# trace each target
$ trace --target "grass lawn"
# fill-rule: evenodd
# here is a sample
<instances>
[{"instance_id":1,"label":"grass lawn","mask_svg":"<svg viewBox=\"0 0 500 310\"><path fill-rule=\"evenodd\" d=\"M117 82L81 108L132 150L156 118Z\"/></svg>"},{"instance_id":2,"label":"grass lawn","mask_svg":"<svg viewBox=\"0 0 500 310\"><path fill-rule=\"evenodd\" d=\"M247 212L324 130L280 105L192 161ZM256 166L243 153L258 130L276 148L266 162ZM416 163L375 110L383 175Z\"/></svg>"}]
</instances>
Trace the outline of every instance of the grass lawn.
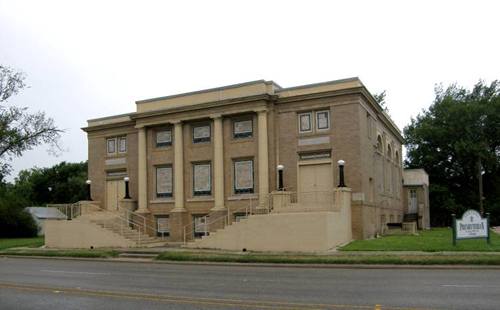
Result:
<instances>
[{"instance_id":1,"label":"grass lawn","mask_svg":"<svg viewBox=\"0 0 500 310\"><path fill-rule=\"evenodd\" d=\"M500 265L500 255L429 255L358 255L303 255L291 254L287 255L267 254L253 253L241 254L219 253L187 252L172 251L159 254L156 260L175 261L213 262L248 263L299 264L384 264L407 265Z\"/></svg>"},{"instance_id":2,"label":"grass lawn","mask_svg":"<svg viewBox=\"0 0 500 310\"><path fill-rule=\"evenodd\" d=\"M57 257L64 257L87 258L108 258L117 257L119 253L113 250L100 249L94 250L86 249L64 250L28 249L12 249L8 250L0 251L0 255L31 256Z\"/></svg>"},{"instance_id":3,"label":"grass lawn","mask_svg":"<svg viewBox=\"0 0 500 310\"><path fill-rule=\"evenodd\" d=\"M0 250L2 250L15 247L34 247L32 248L43 246L44 244L44 237L35 237L33 238L18 238L0 239Z\"/></svg>"},{"instance_id":4,"label":"grass lawn","mask_svg":"<svg viewBox=\"0 0 500 310\"><path fill-rule=\"evenodd\" d=\"M490 233L491 245L486 244L486 239L458 240L456 246L452 246L452 232L451 228L434 228L426 231L420 231L418 236L410 235L397 235L385 236L380 238L367 240L356 240L345 246L340 249L342 251L424 251L428 252L445 251L473 251L496 252L500 251L500 236L492 231Z\"/></svg>"}]
</instances>

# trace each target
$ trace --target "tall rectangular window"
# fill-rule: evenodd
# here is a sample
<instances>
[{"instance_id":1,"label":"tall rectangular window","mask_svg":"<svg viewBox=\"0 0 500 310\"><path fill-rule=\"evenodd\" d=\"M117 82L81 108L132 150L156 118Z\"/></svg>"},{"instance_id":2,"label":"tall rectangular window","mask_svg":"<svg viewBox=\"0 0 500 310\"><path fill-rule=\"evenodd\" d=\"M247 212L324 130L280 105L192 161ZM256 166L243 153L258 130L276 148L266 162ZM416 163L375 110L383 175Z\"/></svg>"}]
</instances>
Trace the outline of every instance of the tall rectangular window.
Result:
<instances>
[{"instance_id":1,"label":"tall rectangular window","mask_svg":"<svg viewBox=\"0 0 500 310\"><path fill-rule=\"evenodd\" d=\"M115 154L116 152L116 138L109 138L111 139L107 139L107 154Z\"/></svg>"},{"instance_id":2,"label":"tall rectangular window","mask_svg":"<svg viewBox=\"0 0 500 310\"><path fill-rule=\"evenodd\" d=\"M211 195L211 163L197 163L193 165L193 196Z\"/></svg>"},{"instance_id":3,"label":"tall rectangular window","mask_svg":"<svg viewBox=\"0 0 500 310\"><path fill-rule=\"evenodd\" d=\"M161 147L170 146L172 143L172 133L171 129L164 129L156 131L156 147Z\"/></svg>"},{"instance_id":4,"label":"tall rectangular window","mask_svg":"<svg viewBox=\"0 0 500 310\"><path fill-rule=\"evenodd\" d=\"M302 113L298 115L299 125L299 132L301 133L312 132L312 113L310 112L306 113Z\"/></svg>"},{"instance_id":5,"label":"tall rectangular window","mask_svg":"<svg viewBox=\"0 0 500 310\"><path fill-rule=\"evenodd\" d=\"M164 166L160 167L156 167L156 195L158 198L167 197L172 197L173 188L172 183L172 167L170 166Z\"/></svg>"},{"instance_id":6,"label":"tall rectangular window","mask_svg":"<svg viewBox=\"0 0 500 310\"><path fill-rule=\"evenodd\" d=\"M373 132L373 124L372 117L367 113L367 136L370 140L372 138Z\"/></svg>"},{"instance_id":7,"label":"tall rectangular window","mask_svg":"<svg viewBox=\"0 0 500 310\"><path fill-rule=\"evenodd\" d=\"M330 128L330 115L329 111L317 111L316 114L316 128L318 131L331 129Z\"/></svg>"},{"instance_id":8,"label":"tall rectangular window","mask_svg":"<svg viewBox=\"0 0 500 310\"><path fill-rule=\"evenodd\" d=\"M247 193L254 193L254 183L253 164L253 160L237 160L233 162L234 168L234 190L236 194Z\"/></svg>"},{"instance_id":9,"label":"tall rectangular window","mask_svg":"<svg viewBox=\"0 0 500 310\"><path fill-rule=\"evenodd\" d=\"M126 137L119 137L118 140L118 152L121 153L126 153L127 151L127 141Z\"/></svg>"},{"instance_id":10,"label":"tall rectangular window","mask_svg":"<svg viewBox=\"0 0 500 310\"><path fill-rule=\"evenodd\" d=\"M253 123L252 119L247 119L249 120L235 120L233 123L233 137L236 138L242 138L251 137L253 133Z\"/></svg>"},{"instance_id":11,"label":"tall rectangular window","mask_svg":"<svg viewBox=\"0 0 500 310\"><path fill-rule=\"evenodd\" d=\"M210 125L208 124L204 124L206 125L194 125L193 128L193 143L197 143L208 142L210 141L211 133Z\"/></svg>"}]
</instances>

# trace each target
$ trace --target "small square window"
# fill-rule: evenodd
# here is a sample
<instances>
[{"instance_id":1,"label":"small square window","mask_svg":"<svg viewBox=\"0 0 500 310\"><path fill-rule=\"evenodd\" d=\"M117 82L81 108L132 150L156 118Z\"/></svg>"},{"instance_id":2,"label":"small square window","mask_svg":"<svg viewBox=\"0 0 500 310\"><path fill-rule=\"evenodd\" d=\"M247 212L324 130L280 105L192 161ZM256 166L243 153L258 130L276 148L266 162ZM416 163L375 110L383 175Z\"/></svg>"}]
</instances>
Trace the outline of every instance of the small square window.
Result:
<instances>
[{"instance_id":1,"label":"small square window","mask_svg":"<svg viewBox=\"0 0 500 310\"><path fill-rule=\"evenodd\" d=\"M127 141L126 137L122 137L118 138L118 149L119 153L126 153L127 151Z\"/></svg>"},{"instance_id":2,"label":"small square window","mask_svg":"<svg viewBox=\"0 0 500 310\"><path fill-rule=\"evenodd\" d=\"M161 237L165 236L169 236L170 231L169 226L169 216L167 215L158 215L160 216L156 216L157 236L161 236Z\"/></svg>"},{"instance_id":3,"label":"small square window","mask_svg":"<svg viewBox=\"0 0 500 310\"><path fill-rule=\"evenodd\" d=\"M107 153L110 154L115 154L116 152L116 138L110 138L112 139L107 139Z\"/></svg>"},{"instance_id":4,"label":"small square window","mask_svg":"<svg viewBox=\"0 0 500 310\"><path fill-rule=\"evenodd\" d=\"M193 143L195 143L210 142L211 132L210 125L195 125L197 126L193 126Z\"/></svg>"},{"instance_id":5,"label":"small square window","mask_svg":"<svg viewBox=\"0 0 500 310\"><path fill-rule=\"evenodd\" d=\"M299 132L302 133L308 132L312 132L312 113L310 112L308 113L303 113L299 114L298 119L299 117Z\"/></svg>"},{"instance_id":6,"label":"small square window","mask_svg":"<svg viewBox=\"0 0 500 310\"><path fill-rule=\"evenodd\" d=\"M330 127L330 116L329 111L320 111L316 112L316 120L317 130L328 130Z\"/></svg>"},{"instance_id":7,"label":"small square window","mask_svg":"<svg viewBox=\"0 0 500 310\"><path fill-rule=\"evenodd\" d=\"M247 119L249 120L242 120L234 121L233 124L233 137L236 138L243 138L252 137L253 133L253 123L252 119Z\"/></svg>"},{"instance_id":8,"label":"small square window","mask_svg":"<svg viewBox=\"0 0 500 310\"><path fill-rule=\"evenodd\" d=\"M203 236L205 235L209 235L209 224L208 226L209 220L209 216L205 215L193 215L193 231L194 237L198 238Z\"/></svg>"},{"instance_id":9,"label":"small square window","mask_svg":"<svg viewBox=\"0 0 500 310\"><path fill-rule=\"evenodd\" d=\"M198 163L193 165L193 195L198 196L211 195L211 163Z\"/></svg>"},{"instance_id":10,"label":"small square window","mask_svg":"<svg viewBox=\"0 0 500 310\"><path fill-rule=\"evenodd\" d=\"M164 129L166 130L162 130L156 131L156 147L161 147L170 146L172 143L172 131L169 129Z\"/></svg>"}]
</instances>

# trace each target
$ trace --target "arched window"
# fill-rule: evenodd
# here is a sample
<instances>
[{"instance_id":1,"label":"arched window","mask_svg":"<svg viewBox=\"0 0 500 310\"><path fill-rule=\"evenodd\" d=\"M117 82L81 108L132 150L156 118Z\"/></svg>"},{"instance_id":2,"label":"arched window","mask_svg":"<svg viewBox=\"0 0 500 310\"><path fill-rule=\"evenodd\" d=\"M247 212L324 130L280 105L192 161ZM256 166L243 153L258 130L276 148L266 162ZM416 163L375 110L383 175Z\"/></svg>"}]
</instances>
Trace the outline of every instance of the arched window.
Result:
<instances>
[{"instance_id":1,"label":"arched window","mask_svg":"<svg viewBox=\"0 0 500 310\"><path fill-rule=\"evenodd\" d=\"M378 135L377 138L377 150L380 152L382 152L382 139L380 135Z\"/></svg>"},{"instance_id":2,"label":"arched window","mask_svg":"<svg viewBox=\"0 0 500 310\"><path fill-rule=\"evenodd\" d=\"M399 166L400 161L399 157L399 153L397 150L395 153L395 161Z\"/></svg>"},{"instance_id":3,"label":"arched window","mask_svg":"<svg viewBox=\"0 0 500 310\"><path fill-rule=\"evenodd\" d=\"M391 146L392 145L388 144L387 149L387 155L388 159L391 159L392 157L392 151Z\"/></svg>"}]
</instances>

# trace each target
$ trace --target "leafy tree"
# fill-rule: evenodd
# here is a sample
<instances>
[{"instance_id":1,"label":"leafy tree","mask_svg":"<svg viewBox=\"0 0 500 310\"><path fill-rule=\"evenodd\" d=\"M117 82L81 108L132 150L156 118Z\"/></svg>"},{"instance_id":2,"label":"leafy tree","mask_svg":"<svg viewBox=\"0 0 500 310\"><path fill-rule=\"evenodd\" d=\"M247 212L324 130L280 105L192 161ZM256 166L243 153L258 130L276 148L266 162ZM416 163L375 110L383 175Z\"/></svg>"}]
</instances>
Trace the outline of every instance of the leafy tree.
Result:
<instances>
[{"instance_id":1,"label":"leafy tree","mask_svg":"<svg viewBox=\"0 0 500 310\"><path fill-rule=\"evenodd\" d=\"M87 162L73 163L62 162L50 168L34 168L27 170L22 170L19 174L12 189L18 196L23 195L29 205L44 205L48 203L73 203L86 198L86 191L85 182L87 179Z\"/></svg>"},{"instance_id":2,"label":"leafy tree","mask_svg":"<svg viewBox=\"0 0 500 310\"><path fill-rule=\"evenodd\" d=\"M26 151L45 143L49 144L53 149L58 147L58 142L62 131L55 126L53 119L46 116L44 112L29 113L25 107L10 106L6 104L9 98L17 94L26 87L24 74L16 71L8 67L0 65L0 175L2 178L10 172L10 162L13 157L19 157Z\"/></svg>"},{"instance_id":3,"label":"leafy tree","mask_svg":"<svg viewBox=\"0 0 500 310\"><path fill-rule=\"evenodd\" d=\"M30 202L29 196L33 193L28 191L21 191L14 186L4 183L4 178L11 170L10 162L15 157L19 157L26 151L45 143L51 146L53 151L58 148L58 142L62 131L56 127L53 120L46 116L44 112L29 113L27 108L8 105L7 101L26 87L24 74L5 66L0 65L0 237L23 237L36 235L37 229L32 217L24 209Z\"/></svg>"},{"instance_id":4,"label":"leafy tree","mask_svg":"<svg viewBox=\"0 0 500 310\"><path fill-rule=\"evenodd\" d=\"M410 168L424 168L430 175L431 220L433 225L445 225L450 223L451 212L459 215L468 208L480 209L479 187L480 173L484 184L483 198L484 210L492 214L492 223L500 223L500 82L495 81L488 85L481 81L470 90L456 85L452 85L444 89L442 85L435 87L435 100L428 110L424 111L415 118L404 130L407 153L406 166Z\"/></svg>"},{"instance_id":5,"label":"leafy tree","mask_svg":"<svg viewBox=\"0 0 500 310\"><path fill-rule=\"evenodd\" d=\"M376 102L381 106L384 111L384 112L389 113L386 100L386 90L382 91L383 92L373 94L373 96Z\"/></svg>"},{"instance_id":6,"label":"leafy tree","mask_svg":"<svg viewBox=\"0 0 500 310\"><path fill-rule=\"evenodd\" d=\"M0 187L0 238L25 237L35 237L38 231L37 226L29 213L24 210L26 204L26 200L24 196L18 194L12 190L12 184L2 184Z\"/></svg>"}]
</instances>

